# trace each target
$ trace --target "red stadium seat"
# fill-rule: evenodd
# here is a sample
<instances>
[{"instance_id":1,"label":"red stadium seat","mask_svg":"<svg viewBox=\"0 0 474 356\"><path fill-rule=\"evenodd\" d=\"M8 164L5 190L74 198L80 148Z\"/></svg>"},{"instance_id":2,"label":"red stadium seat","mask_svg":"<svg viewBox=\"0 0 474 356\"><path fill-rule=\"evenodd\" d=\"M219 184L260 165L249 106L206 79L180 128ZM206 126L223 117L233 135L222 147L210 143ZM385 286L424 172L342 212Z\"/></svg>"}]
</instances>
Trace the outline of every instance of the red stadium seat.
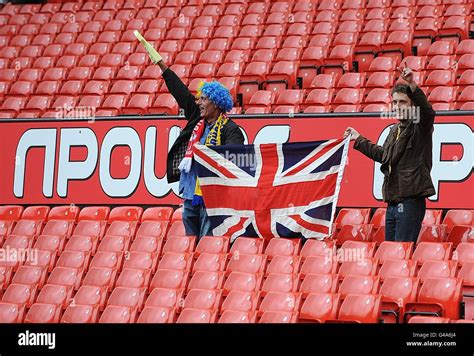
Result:
<instances>
[{"instance_id":1,"label":"red stadium seat","mask_svg":"<svg viewBox=\"0 0 474 356\"><path fill-rule=\"evenodd\" d=\"M428 315L448 317L452 319L459 319L460 313L460 303L462 295L462 279L458 278L435 278L425 280L420 289L416 303L408 303L406 306L405 319L410 316L419 314Z\"/></svg>"},{"instance_id":2,"label":"red stadium seat","mask_svg":"<svg viewBox=\"0 0 474 356\"><path fill-rule=\"evenodd\" d=\"M387 260L391 259L402 260L408 260L411 256L413 248L413 242L401 242L385 241L380 244L374 256L376 258L382 263Z\"/></svg>"},{"instance_id":3,"label":"red stadium seat","mask_svg":"<svg viewBox=\"0 0 474 356\"><path fill-rule=\"evenodd\" d=\"M215 323L217 317L217 313L215 311L205 310L187 308L183 309L176 322L177 323Z\"/></svg>"},{"instance_id":4,"label":"red stadium seat","mask_svg":"<svg viewBox=\"0 0 474 356\"><path fill-rule=\"evenodd\" d=\"M130 308L121 306L107 306L100 318L98 323L115 323L113 324L122 323L131 323L135 321L132 319L132 315L130 312Z\"/></svg>"},{"instance_id":5,"label":"red stadium seat","mask_svg":"<svg viewBox=\"0 0 474 356\"><path fill-rule=\"evenodd\" d=\"M257 273L263 273L266 265L266 255L250 255L241 253L236 256L231 258L227 267L227 273L229 274L232 272Z\"/></svg>"},{"instance_id":6,"label":"red stadium seat","mask_svg":"<svg viewBox=\"0 0 474 356\"><path fill-rule=\"evenodd\" d=\"M277 255L272 258L267 267L266 274L275 273L290 274L294 274L299 272L301 261L300 257L296 255L282 256L284 255Z\"/></svg>"},{"instance_id":7,"label":"red stadium seat","mask_svg":"<svg viewBox=\"0 0 474 356\"><path fill-rule=\"evenodd\" d=\"M304 261L301 267L300 271L304 277L309 274L335 274L337 270L338 266L337 262L332 258L328 258L328 256L323 257L321 256L308 256Z\"/></svg>"},{"instance_id":8,"label":"red stadium seat","mask_svg":"<svg viewBox=\"0 0 474 356\"><path fill-rule=\"evenodd\" d=\"M377 295L367 295L349 294L342 303L338 315L338 320L343 321L348 321L362 323L377 323L381 316L381 296Z\"/></svg>"},{"instance_id":9,"label":"red stadium seat","mask_svg":"<svg viewBox=\"0 0 474 356\"><path fill-rule=\"evenodd\" d=\"M70 292L68 296L67 287L59 285L47 284L41 290L36 300L37 303L51 304L64 309L67 307L68 299L70 296Z\"/></svg>"},{"instance_id":10,"label":"red stadium seat","mask_svg":"<svg viewBox=\"0 0 474 356\"><path fill-rule=\"evenodd\" d=\"M460 243L467 242L472 242L474 239L474 227L468 226L458 225L454 225L447 237L446 241L449 242L453 243L453 248L456 248Z\"/></svg>"},{"instance_id":11,"label":"red stadium seat","mask_svg":"<svg viewBox=\"0 0 474 356\"><path fill-rule=\"evenodd\" d=\"M361 224L368 224L369 220L370 209L341 209L335 220L335 223L338 229L342 228L343 225L350 224L354 225Z\"/></svg>"},{"instance_id":12,"label":"red stadium seat","mask_svg":"<svg viewBox=\"0 0 474 356\"><path fill-rule=\"evenodd\" d=\"M31 307L25 317L24 323L58 323L60 319L61 308L51 304L34 303Z\"/></svg>"},{"instance_id":13,"label":"red stadium seat","mask_svg":"<svg viewBox=\"0 0 474 356\"><path fill-rule=\"evenodd\" d=\"M252 238L240 237L235 240L229 252L234 255L247 254L262 254L264 249L264 240L257 238Z\"/></svg>"},{"instance_id":14,"label":"red stadium seat","mask_svg":"<svg viewBox=\"0 0 474 356\"><path fill-rule=\"evenodd\" d=\"M303 246L299 255L304 259L311 256L316 256L323 257L328 255L335 247L335 241L328 240L324 241L321 241L313 239L308 239Z\"/></svg>"},{"instance_id":15,"label":"red stadium seat","mask_svg":"<svg viewBox=\"0 0 474 356\"><path fill-rule=\"evenodd\" d=\"M416 302L416 300L420 284L420 280L418 278L408 277L389 277L385 279L380 290L380 294L382 295L382 317L385 323L398 323L403 322L403 317L406 303Z\"/></svg>"},{"instance_id":16,"label":"red stadium seat","mask_svg":"<svg viewBox=\"0 0 474 356\"><path fill-rule=\"evenodd\" d=\"M449 210L443 220L443 224L447 226L447 233L449 233L455 225L473 225L473 212L469 210Z\"/></svg>"},{"instance_id":17,"label":"red stadium seat","mask_svg":"<svg viewBox=\"0 0 474 356\"><path fill-rule=\"evenodd\" d=\"M359 225L343 225L341 229L337 234L336 239L337 237L337 244L340 245L344 244L347 241L372 241L372 234L373 226L369 224L363 224Z\"/></svg>"},{"instance_id":18,"label":"red stadium seat","mask_svg":"<svg viewBox=\"0 0 474 356\"><path fill-rule=\"evenodd\" d=\"M425 261L418 272L417 277L420 278L421 282L425 282L429 278L450 278L456 276L457 268L458 265L456 261Z\"/></svg>"},{"instance_id":19,"label":"red stadium seat","mask_svg":"<svg viewBox=\"0 0 474 356\"><path fill-rule=\"evenodd\" d=\"M73 305L69 305L61 318L61 323L96 323L97 318L98 314L98 309L90 305L80 305L77 304Z\"/></svg>"},{"instance_id":20,"label":"red stadium seat","mask_svg":"<svg viewBox=\"0 0 474 356\"><path fill-rule=\"evenodd\" d=\"M393 259L388 259L383 262L381 267L378 272L378 276L383 280L389 277L414 277L416 273L416 261L411 260Z\"/></svg>"},{"instance_id":21,"label":"red stadium seat","mask_svg":"<svg viewBox=\"0 0 474 356\"><path fill-rule=\"evenodd\" d=\"M222 288L224 281L224 272L197 271L197 272L193 274L188 286L188 290L196 289L207 290L217 290Z\"/></svg>"},{"instance_id":22,"label":"red stadium seat","mask_svg":"<svg viewBox=\"0 0 474 356\"><path fill-rule=\"evenodd\" d=\"M302 306L299 317L299 321L306 322L317 322L321 323L327 320L335 320L340 306L340 294L311 293L307 297L305 301Z\"/></svg>"},{"instance_id":23,"label":"red stadium seat","mask_svg":"<svg viewBox=\"0 0 474 356\"><path fill-rule=\"evenodd\" d=\"M152 280L150 284L149 290L151 291L155 288L183 289L187 286L188 278L189 271L179 270L158 269Z\"/></svg>"},{"instance_id":24,"label":"red stadium seat","mask_svg":"<svg viewBox=\"0 0 474 356\"><path fill-rule=\"evenodd\" d=\"M463 242L458 245L453 255L453 260L454 260L458 261L460 266L462 266L467 263L474 262L474 245L470 243L466 242Z\"/></svg>"},{"instance_id":25,"label":"red stadium seat","mask_svg":"<svg viewBox=\"0 0 474 356\"><path fill-rule=\"evenodd\" d=\"M199 241L196 247L195 252L196 257L203 253L214 254L220 254L227 253L229 248L230 239L227 237L219 237L203 236Z\"/></svg>"},{"instance_id":26,"label":"red stadium seat","mask_svg":"<svg viewBox=\"0 0 474 356\"><path fill-rule=\"evenodd\" d=\"M301 302L301 293L288 293L274 292L270 292L265 295L259 307L259 311L260 315L266 312L296 312L299 310Z\"/></svg>"},{"instance_id":27,"label":"red stadium seat","mask_svg":"<svg viewBox=\"0 0 474 356\"><path fill-rule=\"evenodd\" d=\"M450 243L423 242L418 243L413 254L412 258L420 264L428 260L436 261L449 260L451 256L452 244Z\"/></svg>"},{"instance_id":28,"label":"red stadium seat","mask_svg":"<svg viewBox=\"0 0 474 356\"><path fill-rule=\"evenodd\" d=\"M380 278L376 276L365 276L347 275L342 281L339 287L338 291L344 299L348 294L377 294L379 289Z\"/></svg>"}]
</instances>

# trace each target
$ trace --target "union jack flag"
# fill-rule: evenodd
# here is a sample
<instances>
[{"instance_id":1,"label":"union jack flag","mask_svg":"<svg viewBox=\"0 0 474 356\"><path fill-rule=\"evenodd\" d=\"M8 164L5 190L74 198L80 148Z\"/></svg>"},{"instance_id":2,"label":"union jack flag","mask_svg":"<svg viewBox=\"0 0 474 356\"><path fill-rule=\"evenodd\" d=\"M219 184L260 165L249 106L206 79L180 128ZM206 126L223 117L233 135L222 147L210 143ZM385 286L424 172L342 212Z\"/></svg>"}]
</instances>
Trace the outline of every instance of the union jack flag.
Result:
<instances>
[{"instance_id":1,"label":"union jack flag","mask_svg":"<svg viewBox=\"0 0 474 356\"><path fill-rule=\"evenodd\" d=\"M281 237L298 237L322 239L331 234L333 220L347 156L349 140L332 140L296 143L249 145L206 146L199 144L195 145L194 158L197 164L198 175L207 212L210 219L214 236L231 236L232 240L240 236L268 238Z\"/></svg>"}]
</instances>

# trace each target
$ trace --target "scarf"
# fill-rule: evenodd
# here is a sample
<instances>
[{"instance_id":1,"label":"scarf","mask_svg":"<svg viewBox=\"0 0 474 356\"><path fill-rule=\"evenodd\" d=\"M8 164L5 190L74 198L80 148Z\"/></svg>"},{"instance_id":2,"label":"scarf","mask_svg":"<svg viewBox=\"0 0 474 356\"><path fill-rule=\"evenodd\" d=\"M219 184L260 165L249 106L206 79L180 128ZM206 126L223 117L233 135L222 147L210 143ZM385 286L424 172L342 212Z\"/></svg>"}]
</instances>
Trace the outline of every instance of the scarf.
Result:
<instances>
[{"instance_id":1,"label":"scarf","mask_svg":"<svg viewBox=\"0 0 474 356\"><path fill-rule=\"evenodd\" d=\"M185 155L179 166L178 165L179 170L189 173L191 169L194 153L194 145L200 141L204 132L205 124L204 119L201 119L194 128L189 141ZM228 119L226 115L223 112L218 118L212 127L206 139L205 144L207 146L217 146L221 144L221 134L223 126L227 123ZM196 176L196 185L192 203L194 206L203 204L202 192L200 187L198 178Z\"/></svg>"}]
</instances>

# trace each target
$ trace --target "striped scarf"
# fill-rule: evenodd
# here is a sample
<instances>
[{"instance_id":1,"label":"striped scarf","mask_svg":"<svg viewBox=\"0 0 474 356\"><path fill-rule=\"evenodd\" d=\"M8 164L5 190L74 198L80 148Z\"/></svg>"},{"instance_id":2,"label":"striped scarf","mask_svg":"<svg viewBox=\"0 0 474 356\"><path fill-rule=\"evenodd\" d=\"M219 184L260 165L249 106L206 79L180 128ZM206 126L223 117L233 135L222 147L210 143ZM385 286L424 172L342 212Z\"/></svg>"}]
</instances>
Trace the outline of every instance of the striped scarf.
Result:
<instances>
[{"instance_id":1,"label":"striped scarf","mask_svg":"<svg viewBox=\"0 0 474 356\"><path fill-rule=\"evenodd\" d=\"M194 129L188 144L188 147L185 156L179 166L180 171L190 172L192 161L194 154L194 144L199 143L204 132L204 119L201 119L198 123ZM207 146L217 146L221 145L221 141L222 127L226 124L228 120L227 116L222 112L212 127L206 139L205 144ZM192 202L193 206L203 205L202 191L200 187L198 178L196 176L196 182L195 191Z\"/></svg>"}]
</instances>

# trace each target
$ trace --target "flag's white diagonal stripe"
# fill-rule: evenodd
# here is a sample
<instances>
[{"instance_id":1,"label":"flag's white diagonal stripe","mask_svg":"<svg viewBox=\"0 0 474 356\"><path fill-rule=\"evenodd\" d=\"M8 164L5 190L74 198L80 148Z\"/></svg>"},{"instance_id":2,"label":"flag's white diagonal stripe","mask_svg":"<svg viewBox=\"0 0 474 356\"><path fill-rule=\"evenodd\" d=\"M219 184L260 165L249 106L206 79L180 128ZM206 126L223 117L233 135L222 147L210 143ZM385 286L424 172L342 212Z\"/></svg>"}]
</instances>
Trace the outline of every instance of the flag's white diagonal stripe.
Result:
<instances>
[{"instance_id":1,"label":"flag's white diagonal stripe","mask_svg":"<svg viewBox=\"0 0 474 356\"><path fill-rule=\"evenodd\" d=\"M283 176L287 174L288 172L297 168L304 164L327 146L335 142L336 140L334 139L332 140L328 140L328 141L321 144L317 147L302 160L294 166L290 167L283 172L282 173ZM278 145L282 147L282 143Z\"/></svg>"}]
</instances>

